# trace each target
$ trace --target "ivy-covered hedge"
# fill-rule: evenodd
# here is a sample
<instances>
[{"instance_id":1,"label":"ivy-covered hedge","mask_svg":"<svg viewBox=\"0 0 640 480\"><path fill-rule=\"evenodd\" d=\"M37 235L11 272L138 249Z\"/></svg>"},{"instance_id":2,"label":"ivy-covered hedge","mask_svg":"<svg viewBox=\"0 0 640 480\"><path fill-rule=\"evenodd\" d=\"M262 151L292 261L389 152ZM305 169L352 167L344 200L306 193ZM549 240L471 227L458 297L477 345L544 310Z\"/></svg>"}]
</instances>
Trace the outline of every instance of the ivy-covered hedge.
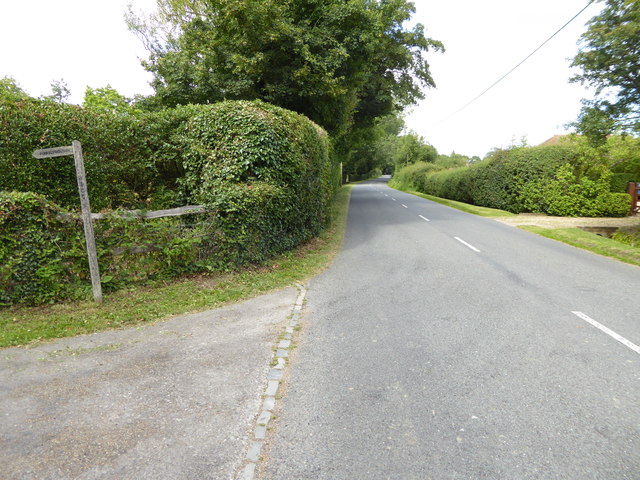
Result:
<instances>
[{"instance_id":1,"label":"ivy-covered hedge","mask_svg":"<svg viewBox=\"0 0 640 480\"><path fill-rule=\"evenodd\" d=\"M630 201L628 195L620 193L611 193L611 175L607 171L597 179L593 180L584 176L576 177L573 165L579 165L581 161L579 150L570 145L558 145L521 148L496 152L493 156L479 163L464 167L442 170L428 164L417 163L404 168L395 174L393 179L400 185L440 197L477 205L501 209L515 213L534 212L562 216L624 216L628 213Z\"/></svg>"},{"instance_id":2,"label":"ivy-covered hedge","mask_svg":"<svg viewBox=\"0 0 640 480\"><path fill-rule=\"evenodd\" d=\"M107 290L138 282L169 277L210 268L231 268L251 262L260 262L315 236L326 225L330 197L340 182L338 166L332 161L331 146L326 132L305 117L262 102L225 102L214 105L188 106L162 112L132 116L107 116L88 112L77 107L49 102L25 100L11 104L0 104L0 190L36 189L27 193L0 191L0 305L48 303L90 293L82 227L77 214L78 197L72 158L33 159L30 154L34 149L65 145L73 139L82 141L93 212L120 206L156 208L198 203L206 205L208 213L150 220L120 218L118 211L94 223L103 288Z\"/></svg>"},{"instance_id":3,"label":"ivy-covered hedge","mask_svg":"<svg viewBox=\"0 0 640 480\"><path fill-rule=\"evenodd\" d=\"M0 192L0 305L15 303L45 303L64 296L69 280L63 254L66 250L64 244L73 232L58 216L58 207L50 203L43 197L32 193Z\"/></svg>"},{"instance_id":4,"label":"ivy-covered hedge","mask_svg":"<svg viewBox=\"0 0 640 480\"><path fill-rule=\"evenodd\" d=\"M285 251L314 236L326 225L329 202L333 192L340 182L338 166L332 161L329 139L325 131L302 115L259 101L228 101L202 108L185 126L182 137L185 174L183 184L187 195L193 203L203 204L216 213L220 234L217 243L220 250L220 258L231 264L259 262L277 253Z\"/></svg>"},{"instance_id":5,"label":"ivy-covered hedge","mask_svg":"<svg viewBox=\"0 0 640 480\"><path fill-rule=\"evenodd\" d=\"M79 205L73 157L34 159L31 153L37 149L69 145L73 139L82 142L88 185L93 211L116 208L159 208L176 206L181 202L175 181L183 175L180 150L174 136L198 107L189 106L154 113L122 114L99 113L73 105L61 104L48 100L26 99L10 101L0 99L0 190L12 191L30 191L46 196L49 200L67 208L75 208Z\"/></svg>"},{"instance_id":6,"label":"ivy-covered hedge","mask_svg":"<svg viewBox=\"0 0 640 480\"><path fill-rule=\"evenodd\" d=\"M0 305L49 303L66 298L86 298L90 296L90 280L82 226L77 214L66 212L40 195L30 192L0 192ZM94 223L97 250L103 289L111 291L130 284L173 277L183 273L201 270L207 263L206 241L214 229L210 216L203 214L148 220L120 217L117 211L110 216Z\"/></svg>"}]
</instances>

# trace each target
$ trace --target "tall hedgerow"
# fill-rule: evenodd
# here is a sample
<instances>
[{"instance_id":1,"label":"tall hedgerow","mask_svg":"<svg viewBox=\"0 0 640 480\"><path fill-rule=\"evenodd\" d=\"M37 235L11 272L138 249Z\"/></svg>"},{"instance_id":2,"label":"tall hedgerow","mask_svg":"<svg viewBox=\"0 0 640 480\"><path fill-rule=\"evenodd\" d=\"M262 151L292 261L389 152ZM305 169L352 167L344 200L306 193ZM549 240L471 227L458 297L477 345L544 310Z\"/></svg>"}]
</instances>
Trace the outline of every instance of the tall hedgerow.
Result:
<instances>
[{"instance_id":1,"label":"tall hedgerow","mask_svg":"<svg viewBox=\"0 0 640 480\"><path fill-rule=\"evenodd\" d=\"M575 172L584 170L583 159L580 149L570 143L552 146L524 147L496 152L484 161L464 167L436 171L410 166L394 174L401 179L409 177L412 185L422 192L441 197L482 206L501 209L516 213L525 212L536 212L568 216L624 216L630 207L627 194L611 194L611 176L607 171L593 179Z\"/></svg>"},{"instance_id":2,"label":"tall hedgerow","mask_svg":"<svg viewBox=\"0 0 640 480\"><path fill-rule=\"evenodd\" d=\"M228 101L204 107L185 126L182 138L185 174L182 185L193 202L202 203L217 214L221 231L217 243L221 251L221 256L233 264L260 261L276 253L284 251L317 234L326 223L330 198L339 181L339 171L332 159L330 142L326 132L302 115L259 101Z\"/></svg>"},{"instance_id":3,"label":"tall hedgerow","mask_svg":"<svg viewBox=\"0 0 640 480\"><path fill-rule=\"evenodd\" d=\"M0 98L0 190L29 191L44 195L51 201L65 208L76 208L79 204L73 161L72 157L34 159L31 153L37 149L68 145L75 139L82 143L88 186L92 207L96 211L112 208L158 208L176 206L180 201L177 197L176 180L184 174L180 150L173 136L198 107L189 106L152 113L124 114L102 113L72 105L57 103L53 101L25 98L15 101Z\"/></svg>"}]
</instances>

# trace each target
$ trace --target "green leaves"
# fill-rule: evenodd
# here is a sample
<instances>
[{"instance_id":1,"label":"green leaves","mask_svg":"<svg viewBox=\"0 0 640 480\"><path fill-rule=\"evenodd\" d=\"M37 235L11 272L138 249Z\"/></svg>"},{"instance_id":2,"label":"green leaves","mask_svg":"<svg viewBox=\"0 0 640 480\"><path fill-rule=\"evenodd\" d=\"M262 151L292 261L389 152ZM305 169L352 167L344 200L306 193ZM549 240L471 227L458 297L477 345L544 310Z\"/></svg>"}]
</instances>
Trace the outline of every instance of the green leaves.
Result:
<instances>
[{"instance_id":1,"label":"green leaves","mask_svg":"<svg viewBox=\"0 0 640 480\"><path fill-rule=\"evenodd\" d=\"M329 140L325 132L302 115L259 101L228 101L209 106L201 106L182 131L181 141L186 173L183 183L185 190L190 192L192 203L203 203L214 212L221 232L216 240L219 262L227 266L263 261L276 254L287 250L317 234L325 226L331 194L338 184L337 167L331 160Z\"/></svg>"},{"instance_id":2,"label":"green leaves","mask_svg":"<svg viewBox=\"0 0 640 480\"><path fill-rule=\"evenodd\" d=\"M611 172L602 168L593 179L583 174L583 153L575 144L539 147L528 147L496 152L488 159L469 166L442 170L438 165L419 163L403 168L394 175L394 179L402 185L431 195L481 206L500 209L515 213L532 212L561 216L624 216L628 214L630 204L629 195L621 193L611 193Z\"/></svg>"},{"instance_id":3,"label":"green leaves","mask_svg":"<svg viewBox=\"0 0 640 480\"><path fill-rule=\"evenodd\" d=\"M582 72L570 80L574 82L579 82L596 88L596 98L591 101L586 101L577 123L579 131L589 136L596 144L602 144L607 135L615 131L640 134L640 3L636 0L606 0L603 10L596 16L590 20L588 29L581 38L581 50L573 60L572 66L581 68Z\"/></svg>"},{"instance_id":4,"label":"green leaves","mask_svg":"<svg viewBox=\"0 0 640 480\"><path fill-rule=\"evenodd\" d=\"M30 192L0 192L0 305L52 303L63 299L88 296L88 267L81 222L41 196ZM192 214L198 219L168 218L145 220L118 217L117 213L95 223L96 240L103 287L108 292L131 284L174 277L184 273L197 271L202 268L200 261L203 239L212 237L216 228L206 214ZM71 219L62 220L64 215Z\"/></svg>"},{"instance_id":5,"label":"green leaves","mask_svg":"<svg viewBox=\"0 0 640 480\"><path fill-rule=\"evenodd\" d=\"M211 1L160 0L162 15L149 24L130 17L129 26L146 41L152 57L144 65L155 77L153 83L157 98L162 105L169 106L192 103L207 104L227 99L249 100L260 99L305 115L335 135L344 135L354 126L370 124L373 119L408 105L422 97L421 88L435 86L425 56L425 52L444 50L440 43L426 37L422 26L418 24L410 31L403 26L414 11L413 4L405 0L377 2L365 0L222 0ZM174 31L163 40L156 33L163 30Z\"/></svg>"}]
</instances>

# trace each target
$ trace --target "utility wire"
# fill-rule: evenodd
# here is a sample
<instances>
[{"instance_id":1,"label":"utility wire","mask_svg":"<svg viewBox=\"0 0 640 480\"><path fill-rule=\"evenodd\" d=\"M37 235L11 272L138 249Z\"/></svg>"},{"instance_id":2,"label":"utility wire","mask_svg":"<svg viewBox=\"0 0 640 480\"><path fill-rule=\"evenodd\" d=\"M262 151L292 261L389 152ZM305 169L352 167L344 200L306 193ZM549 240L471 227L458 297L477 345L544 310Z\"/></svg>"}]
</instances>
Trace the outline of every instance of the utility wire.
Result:
<instances>
[{"instance_id":1,"label":"utility wire","mask_svg":"<svg viewBox=\"0 0 640 480\"><path fill-rule=\"evenodd\" d=\"M590 5L597 0L590 0L587 5L583 8L561 27L548 38L534 50L516 65L491 85L478 95L454 112L444 119L436 123L438 124L448 120L469 106L480 98L497 85L531 57L565 28L586 10Z\"/></svg>"}]
</instances>

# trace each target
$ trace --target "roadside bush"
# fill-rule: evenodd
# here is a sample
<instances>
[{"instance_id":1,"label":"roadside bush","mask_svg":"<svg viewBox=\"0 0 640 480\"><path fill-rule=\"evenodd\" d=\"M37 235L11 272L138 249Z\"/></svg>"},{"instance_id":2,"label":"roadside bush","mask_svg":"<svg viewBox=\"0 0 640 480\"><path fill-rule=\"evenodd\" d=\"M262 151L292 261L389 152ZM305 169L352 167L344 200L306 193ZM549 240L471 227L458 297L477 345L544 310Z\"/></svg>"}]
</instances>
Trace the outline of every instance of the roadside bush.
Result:
<instances>
[{"instance_id":1,"label":"roadside bush","mask_svg":"<svg viewBox=\"0 0 640 480\"><path fill-rule=\"evenodd\" d=\"M57 216L59 207L49 202L43 197L34 193L0 192L0 305L7 305L13 303L22 303L33 304L50 302L65 295L71 286L67 267L63 258L65 240L73 233Z\"/></svg>"},{"instance_id":2,"label":"roadside bush","mask_svg":"<svg viewBox=\"0 0 640 480\"><path fill-rule=\"evenodd\" d=\"M424 180L430 172L432 173L442 169L433 163L423 162L416 162L400 169L394 174L392 183L399 187L412 190L423 191L424 187Z\"/></svg>"},{"instance_id":3,"label":"roadside bush","mask_svg":"<svg viewBox=\"0 0 640 480\"><path fill-rule=\"evenodd\" d=\"M275 254L291 248L319 233L328 220L328 206L332 194L339 183L339 168L331 161L330 144L326 132L302 115L259 101L230 101L204 107L186 124L182 134L185 175L182 185L190 201L204 204L216 214L221 233L217 243L220 249L220 261L233 265L261 261Z\"/></svg>"},{"instance_id":4,"label":"roadside bush","mask_svg":"<svg viewBox=\"0 0 640 480\"><path fill-rule=\"evenodd\" d=\"M586 177L577 180L571 165L566 164L559 168L553 180L543 183L539 181L532 188L523 190L523 195L527 196L526 204L530 211L546 213L557 216L575 216L596 217L609 216L616 217L625 216L629 213L630 197L625 193L610 193L610 172L606 171L596 180L592 180Z\"/></svg>"},{"instance_id":5,"label":"roadside bush","mask_svg":"<svg viewBox=\"0 0 640 480\"><path fill-rule=\"evenodd\" d=\"M611 191L618 193L627 193L627 186L628 182L633 182L640 181L640 177L636 174L630 173L613 173L611 177Z\"/></svg>"},{"instance_id":6,"label":"roadside bush","mask_svg":"<svg viewBox=\"0 0 640 480\"><path fill-rule=\"evenodd\" d=\"M46 196L49 200L66 208L77 208L79 204L73 157L34 159L31 153L37 149L68 145L75 139L82 143L90 200L94 211L117 208L165 208L179 205L182 201L176 188L177 179L183 175L181 149L174 137L181 127L199 108L194 105L150 113L124 114L102 113L72 105L57 103L53 101L25 98L18 101L0 100L0 190L31 191Z\"/></svg>"},{"instance_id":7,"label":"roadside bush","mask_svg":"<svg viewBox=\"0 0 640 480\"><path fill-rule=\"evenodd\" d=\"M120 218L118 211L94 223L103 288L116 289L128 284L173 277L179 274L213 268L228 268L263 260L292 248L318 234L327 223L330 198L340 183L339 167L332 161L331 145L326 132L302 115L261 102L225 102L214 105L187 106L155 113L106 115L48 101L26 99L15 102L0 102L0 190L37 190L30 193L1 192L0 214L0 306L17 303L36 304L90 294L88 269L81 223L77 213L78 195L72 158L34 159L31 155L34 149L68 145L74 138L82 142L93 212L116 207L157 209L193 203L205 204L209 213L158 219Z\"/></svg>"},{"instance_id":8,"label":"roadside bush","mask_svg":"<svg viewBox=\"0 0 640 480\"><path fill-rule=\"evenodd\" d=\"M65 298L91 298L90 280L82 226L77 214L68 213L42 196L31 192L0 192L0 305L52 303ZM145 220L131 216L127 218L120 217L121 212L114 212L109 216L94 223L98 258L103 288L106 292L132 284L175 277L180 274L202 270L209 265L208 240L215 230L215 219L207 214L193 214L186 216Z\"/></svg>"},{"instance_id":9,"label":"roadside bush","mask_svg":"<svg viewBox=\"0 0 640 480\"><path fill-rule=\"evenodd\" d=\"M577 146L568 144L549 146L527 147L498 151L485 160L468 166L437 171L423 170L418 166L407 166L395 174L399 184L409 184L421 192L441 197L482 206L501 209L515 213L534 212L566 216L624 216L628 213L629 203L628 195L621 193L611 193L611 174L607 171L595 180L584 176L577 178L574 171L582 169L583 157L581 151Z\"/></svg>"}]
</instances>

